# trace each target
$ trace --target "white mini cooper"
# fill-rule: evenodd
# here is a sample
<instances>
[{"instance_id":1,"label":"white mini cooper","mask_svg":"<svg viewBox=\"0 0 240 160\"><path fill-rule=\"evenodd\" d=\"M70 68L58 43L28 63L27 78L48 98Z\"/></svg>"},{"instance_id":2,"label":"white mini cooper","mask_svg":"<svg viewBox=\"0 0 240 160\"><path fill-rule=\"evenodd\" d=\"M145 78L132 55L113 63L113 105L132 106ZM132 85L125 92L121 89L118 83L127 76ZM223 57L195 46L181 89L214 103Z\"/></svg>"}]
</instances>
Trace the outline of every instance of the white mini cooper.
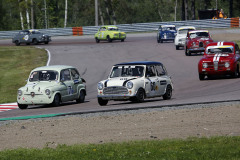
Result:
<instances>
[{"instance_id":1,"label":"white mini cooper","mask_svg":"<svg viewBox=\"0 0 240 160\"><path fill-rule=\"evenodd\" d=\"M180 47L184 47L185 45L186 38L187 34L187 32L192 30L196 30L196 28L192 26L182 26L184 27L179 27L177 30L177 35L175 37L174 44L175 42L176 50L179 50Z\"/></svg>"},{"instance_id":2,"label":"white mini cooper","mask_svg":"<svg viewBox=\"0 0 240 160\"><path fill-rule=\"evenodd\" d=\"M109 100L129 100L135 102L143 102L145 98L149 98L158 97L162 96L164 100L171 99L173 87L171 79L168 75L166 70L162 63L158 62L148 61L143 61L141 62L132 62L117 64L113 66L108 79L99 82L97 86L98 90L98 102L100 106L107 105Z\"/></svg>"},{"instance_id":3,"label":"white mini cooper","mask_svg":"<svg viewBox=\"0 0 240 160\"><path fill-rule=\"evenodd\" d=\"M31 71L31 72L26 85L18 89L17 101L19 109L25 109L29 106L27 105L50 104L53 106L58 106L63 102L76 100L78 104L84 102L86 94L86 90L85 79L81 78L79 73L76 68L71 66L59 65L54 65L52 66L47 66L39 67Z\"/></svg>"}]
</instances>

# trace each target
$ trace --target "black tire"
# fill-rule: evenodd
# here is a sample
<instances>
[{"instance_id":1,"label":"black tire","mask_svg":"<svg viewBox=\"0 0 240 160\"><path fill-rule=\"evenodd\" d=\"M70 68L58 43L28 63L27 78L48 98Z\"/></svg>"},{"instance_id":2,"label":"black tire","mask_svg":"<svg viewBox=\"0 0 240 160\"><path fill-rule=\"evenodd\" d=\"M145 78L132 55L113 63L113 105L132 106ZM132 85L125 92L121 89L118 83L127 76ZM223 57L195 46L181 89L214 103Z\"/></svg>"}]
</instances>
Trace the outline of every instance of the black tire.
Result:
<instances>
[{"instance_id":1,"label":"black tire","mask_svg":"<svg viewBox=\"0 0 240 160\"><path fill-rule=\"evenodd\" d=\"M187 56L191 56L191 52L187 49L187 46L185 50L185 55Z\"/></svg>"},{"instance_id":2,"label":"black tire","mask_svg":"<svg viewBox=\"0 0 240 160\"><path fill-rule=\"evenodd\" d=\"M124 42L125 39L121 39L121 42Z\"/></svg>"},{"instance_id":3,"label":"black tire","mask_svg":"<svg viewBox=\"0 0 240 160\"><path fill-rule=\"evenodd\" d=\"M30 43L26 43L26 45L30 45Z\"/></svg>"},{"instance_id":4,"label":"black tire","mask_svg":"<svg viewBox=\"0 0 240 160\"><path fill-rule=\"evenodd\" d=\"M239 66L237 65L236 69L235 67L235 72L233 73L233 77L236 78L238 78L240 75L239 70Z\"/></svg>"},{"instance_id":5,"label":"black tire","mask_svg":"<svg viewBox=\"0 0 240 160\"><path fill-rule=\"evenodd\" d=\"M108 42L112 42L112 39L108 36L107 35L107 40Z\"/></svg>"},{"instance_id":6,"label":"black tire","mask_svg":"<svg viewBox=\"0 0 240 160\"><path fill-rule=\"evenodd\" d=\"M176 50L179 50L179 46L176 46Z\"/></svg>"},{"instance_id":7,"label":"black tire","mask_svg":"<svg viewBox=\"0 0 240 160\"><path fill-rule=\"evenodd\" d=\"M161 40L157 39L157 42L160 43L160 41Z\"/></svg>"},{"instance_id":8,"label":"black tire","mask_svg":"<svg viewBox=\"0 0 240 160\"><path fill-rule=\"evenodd\" d=\"M99 43L100 41L96 36L95 41L96 39L96 43Z\"/></svg>"},{"instance_id":9,"label":"black tire","mask_svg":"<svg viewBox=\"0 0 240 160\"><path fill-rule=\"evenodd\" d=\"M18 102L18 107L21 109L27 109L28 105L23 104L19 104Z\"/></svg>"},{"instance_id":10,"label":"black tire","mask_svg":"<svg viewBox=\"0 0 240 160\"><path fill-rule=\"evenodd\" d=\"M204 80L205 75L201 74L199 74L199 79L200 81Z\"/></svg>"},{"instance_id":11,"label":"black tire","mask_svg":"<svg viewBox=\"0 0 240 160\"><path fill-rule=\"evenodd\" d=\"M85 93L82 89L80 92L79 98L78 96L78 100L77 98L76 101L78 103L84 103L85 99Z\"/></svg>"},{"instance_id":12,"label":"black tire","mask_svg":"<svg viewBox=\"0 0 240 160\"><path fill-rule=\"evenodd\" d=\"M163 41L164 40L160 39L160 43L163 43Z\"/></svg>"},{"instance_id":13,"label":"black tire","mask_svg":"<svg viewBox=\"0 0 240 160\"><path fill-rule=\"evenodd\" d=\"M163 94L163 99L166 100L171 99L172 95L172 89L171 85L168 85L166 89L166 91L164 95Z\"/></svg>"},{"instance_id":14,"label":"black tire","mask_svg":"<svg viewBox=\"0 0 240 160\"><path fill-rule=\"evenodd\" d=\"M19 46L20 44L19 40L16 40L15 43L16 46Z\"/></svg>"},{"instance_id":15,"label":"black tire","mask_svg":"<svg viewBox=\"0 0 240 160\"><path fill-rule=\"evenodd\" d=\"M52 106L56 107L60 105L61 101L60 99L60 95L58 94L56 94L52 103Z\"/></svg>"},{"instance_id":16,"label":"black tire","mask_svg":"<svg viewBox=\"0 0 240 160\"><path fill-rule=\"evenodd\" d=\"M141 87L137 92L135 99L135 102L142 103L143 102L145 97L145 93L143 89Z\"/></svg>"},{"instance_id":17,"label":"black tire","mask_svg":"<svg viewBox=\"0 0 240 160\"><path fill-rule=\"evenodd\" d=\"M107 105L108 101L109 100L103 100L102 98L98 98L98 102L100 106L103 106Z\"/></svg>"},{"instance_id":18,"label":"black tire","mask_svg":"<svg viewBox=\"0 0 240 160\"><path fill-rule=\"evenodd\" d=\"M37 39L33 39L33 44L35 45L39 44L38 43Z\"/></svg>"},{"instance_id":19,"label":"black tire","mask_svg":"<svg viewBox=\"0 0 240 160\"><path fill-rule=\"evenodd\" d=\"M43 43L47 44L50 42L47 41Z\"/></svg>"}]
</instances>

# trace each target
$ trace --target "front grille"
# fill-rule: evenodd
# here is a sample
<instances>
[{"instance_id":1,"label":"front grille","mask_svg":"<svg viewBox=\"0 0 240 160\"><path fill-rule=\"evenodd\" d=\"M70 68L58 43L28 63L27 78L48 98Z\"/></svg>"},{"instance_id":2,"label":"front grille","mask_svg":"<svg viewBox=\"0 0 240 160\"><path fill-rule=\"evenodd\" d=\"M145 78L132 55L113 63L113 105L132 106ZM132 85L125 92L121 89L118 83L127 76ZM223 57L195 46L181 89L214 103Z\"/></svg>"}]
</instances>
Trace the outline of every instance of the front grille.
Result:
<instances>
[{"instance_id":1,"label":"front grille","mask_svg":"<svg viewBox=\"0 0 240 160\"><path fill-rule=\"evenodd\" d=\"M106 95L124 95L128 94L128 89L124 87L107 87L103 89L103 94Z\"/></svg>"},{"instance_id":2,"label":"front grille","mask_svg":"<svg viewBox=\"0 0 240 160\"><path fill-rule=\"evenodd\" d=\"M203 42L199 42L199 47L203 47Z\"/></svg>"},{"instance_id":3,"label":"front grille","mask_svg":"<svg viewBox=\"0 0 240 160\"><path fill-rule=\"evenodd\" d=\"M224 69L225 66L224 63L218 62L210 62L212 63L208 63L208 68L214 70L212 69L216 70L220 70Z\"/></svg>"},{"instance_id":4,"label":"front grille","mask_svg":"<svg viewBox=\"0 0 240 160\"><path fill-rule=\"evenodd\" d=\"M167 37L170 38L174 38L175 37L173 33L167 33Z\"/></svg>"}]
</instances>

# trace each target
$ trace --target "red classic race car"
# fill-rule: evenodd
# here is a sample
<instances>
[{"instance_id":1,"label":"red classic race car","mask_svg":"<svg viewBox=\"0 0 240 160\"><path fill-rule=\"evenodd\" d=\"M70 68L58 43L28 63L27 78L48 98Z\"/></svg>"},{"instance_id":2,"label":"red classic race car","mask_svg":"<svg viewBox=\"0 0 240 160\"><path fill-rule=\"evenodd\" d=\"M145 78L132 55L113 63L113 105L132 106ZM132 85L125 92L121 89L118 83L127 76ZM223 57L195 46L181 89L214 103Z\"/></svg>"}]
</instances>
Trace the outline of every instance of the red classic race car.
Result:
<instances>
[{"instance_id":1,"label":"red classic race car","mask_svg":"<svg viewBox=\"0 0 240 160\"><path fill-rule=\"evenodd\" d=\"M208 30L192 30L194 31L189 31L187 34L186 42L185 47L185 52L186 56L191 56L191 53L204 52L205 50L206 45L211 42L213 42L209 33Z\"/></svg>"},{"instance_id":2,"label":"red classic race car","mask_svg":"<svg viewBox=\"0 0 240 160\"><path fill-rule=\"evenodd\" d=\"M200 80L204 80L205 76L209 77L213 75L230 75L234 77L239 77L239 73L240 59L239 49L238 45L234 42L214 42L208 44L204 53L204 55L200 61L199 62L198 66L199 78Z\"/></svg>"}]
</instances>

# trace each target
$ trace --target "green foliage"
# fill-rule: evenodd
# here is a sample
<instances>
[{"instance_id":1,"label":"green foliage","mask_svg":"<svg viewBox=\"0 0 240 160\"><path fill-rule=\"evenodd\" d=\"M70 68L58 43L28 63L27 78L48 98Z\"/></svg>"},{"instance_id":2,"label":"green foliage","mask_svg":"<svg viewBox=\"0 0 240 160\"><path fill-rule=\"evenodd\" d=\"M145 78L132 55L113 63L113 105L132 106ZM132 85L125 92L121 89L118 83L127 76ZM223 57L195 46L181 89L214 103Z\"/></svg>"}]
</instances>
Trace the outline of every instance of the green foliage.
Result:
<instances>
[{"instance_id":1,"label":"green foliage","mask_svg":"<svg viewBox=\"0 0 240 160\"><path fill-rule=\"evenodd\" d=\"M37 49L33 47L25 47L21 46L19 47L0 47L0 80L0 96L1 94L0 104L3 103L12 102L16 102L17 92L18 88L25 85L27 81L25 81L28 77L31 70L37 67L46 65L47 59L47 55L45 50L41 49Z\"/></svg>"},{"instance_id":2,"label":"green foliage","mask_svg":"<svg viewBox=\"0 0 240 160\"><path fill-rule=\"evenodd\" d=\"M113 24L113 12L115 15L117 24L125 24L150 22L173 21L175 20L175 6L176 8L176 20L178 21L182 20L182 4L185 0L98 0L99 6L102 12L102 16L105 25ZM64 27L65 9L65 0L32 0L33 4L35 28L41 29L42 28L60 28ZM26 8L31 15L31 0L8 0L0 0L1 5L0 8L1 17L0 22L0 30L21 30L20 11L21 11L23 16L24 26L25 30L28 27L26 23ZM95 0L68 0L68 10L67 27L82 26L90 26L95 25ZM193 2L195 2L195 18L198 19L198 10L211 9L215 8L222 9L229 18L229 5L230 1L226 0L188 0L188 20L192 19L194 13L192 7ZM233 0L233 17L240 17L240 9L239 11L240 4L238 0ZM46 1L46 18L45 15L45 8L44 1ZM103 25L100 20L100 13L99 16L99 25ZM109 14L107 14L107 9L109 10Z\"/></svg>"},{"instance_id":3,"label":"green foliage","mask_svg":"<svg viewBox=\"0 0 240 160\"><path fill-rule=\"evenodd\" d=\"M50 159L53 160L69 159L74 160L114 160L164 160L175 160L179 159L186 160L217 160L236 159L240 159L240 137L214 137L210 138L189 138L185 140L177 140L179 139L156 141L136 141L120 143L93 144L85 145L75 145L71 146L63 145L59 145L54 149L47 146L42 149L27 149L21 148L13 150L7 150L0 152L0 160L7 160L9 159L14 160L39 160L37 159L46 160Z\"/></svg>"}]
</instances>

